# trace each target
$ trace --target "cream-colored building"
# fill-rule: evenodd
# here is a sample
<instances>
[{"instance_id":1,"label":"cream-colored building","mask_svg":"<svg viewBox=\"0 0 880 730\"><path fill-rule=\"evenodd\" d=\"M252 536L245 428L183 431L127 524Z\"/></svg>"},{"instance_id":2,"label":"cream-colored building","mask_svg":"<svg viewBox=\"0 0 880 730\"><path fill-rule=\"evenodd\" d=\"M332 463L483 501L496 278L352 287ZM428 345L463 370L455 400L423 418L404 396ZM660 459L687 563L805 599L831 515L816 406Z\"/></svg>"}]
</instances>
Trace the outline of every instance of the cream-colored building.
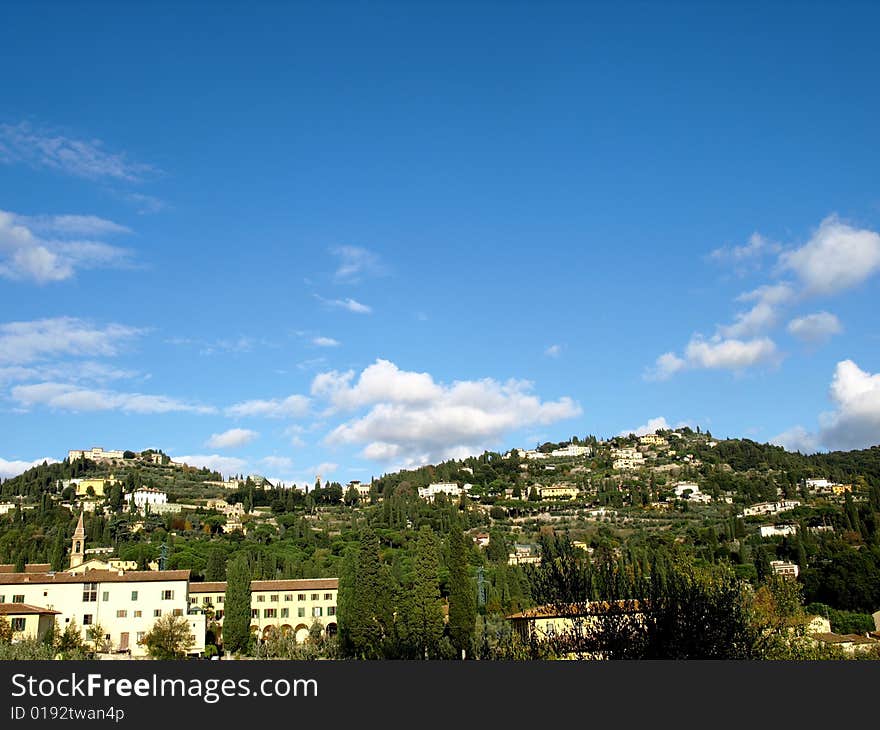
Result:
<instances>
[{"instance_id":1,"label":"cream-colored building","mask_svg":"<svg viewBox=\"0 0 880 730\"><path fill-rule=\"evenodd\" d=\"M190 653L199 654L204 652L205 616L200 613L190 615L188 595L189 570L159 571L116 571L93 570L75 574L63 572L37 574L31 573L0 573L0 603L25 604L55 611L59 631L63 631L74 621L85 639L90 626L98 625L102 627L105 641L109 643L113 651L130 652L132 657L147 656L147 651L139 642L160 616L171 614L187 617L195 642Z\"/></svg>"},{"instance_id":2,"label":"cream-colored building","mask_svg":"<svg viewBox=\"0 0 880 730\"><path fill-rule=\"evenodd\" d=\"M105 450L100 447L93 447L92 449L86 450L70 450L68 453L68 460L73 461L82 458L97 462L102 461L122 460L124 457L124 451L120 450Z\"/></svg>"},{"instance_id":3,"label":"cream-colored building","mask_svg":"<svg viewBox=\"0 0 880 730\"><path fill-rule=\"evenodd\" d=\"M315 621L321 624L328 635L334 635L337 630L338 579L334 578L317 579L269 580L256 580L251 582L251 631L263 639L273 631L293 631L299 643L308 636L309 629ZM190 583L189 601L191 606L213 610L215 620L222 626L223 621L226 582Z\"/></svg>"},{"instance_id":4,"label":"cream-colored building","mask_svg":"<svg viewBox=\"0 0 880 730\"><path fill-rule=\"evenodd\" d=\"M45 635L55 624L55 617L59 612L49 609L21 603L0 603L0 616L7 621L11 629L13 643L23 639L42 639Z\"/></svg>"},{"instance_id":5,"label":"cream-colored building","mask_svg":"<svg viewBox=\"0 0 880 730\"><path fill-rule=\"evenodd\" d=\"M577 487L571 484L563 483L556 483L558 484L537 487L541 499L574 499L578 497L579 491Z\"/></svg>"},{"instance_id":6,"label":"cream-colored building","mask_svg":"<svg viewBox=\"0 0 880 730\"><path fill-rule=\"evenodd\" d=\"M640 468L644 466L644 455L634 447L625 447L627 448L616 449L612 449L613 467L616 470L627 470Z\"/></svg>"}]
</instances>

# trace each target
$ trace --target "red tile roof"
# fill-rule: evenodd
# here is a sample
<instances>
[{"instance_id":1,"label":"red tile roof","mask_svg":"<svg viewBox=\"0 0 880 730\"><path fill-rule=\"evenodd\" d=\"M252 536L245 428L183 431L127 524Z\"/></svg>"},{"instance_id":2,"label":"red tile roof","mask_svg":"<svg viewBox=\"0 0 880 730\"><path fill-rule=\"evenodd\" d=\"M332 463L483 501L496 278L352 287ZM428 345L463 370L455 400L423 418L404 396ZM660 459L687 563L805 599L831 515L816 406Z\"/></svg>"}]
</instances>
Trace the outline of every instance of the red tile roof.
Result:
<instances>
[{"instance_id":1,"label":"red tile roof","mask_svg":"<svg viewBox=\"0 0 880 730\"><path fill-rule=\"evenodd\" d=\"M318 578L313 579L265 580L255 580L251 582L251 591L296 591L319 590L338 590L338 578ZM189 593L221 593L226 591L226 582L190 582Z\"/></svg>"},{"instance_id":2,"label":"red tile roof","mask_svg":"<svg viewBox=\"0 0 880 730\"><path fill-rule=\"evenodd\" d=\"M31 574L17 573L0 574L0 585L45 584L96 583L156 582L161 581L188 581L190 576L190 570L142 571L126 571L121 574L117 571L111 570L93 570L77 575L73 575L64 572Z\"/></svg>"}]
</instances>

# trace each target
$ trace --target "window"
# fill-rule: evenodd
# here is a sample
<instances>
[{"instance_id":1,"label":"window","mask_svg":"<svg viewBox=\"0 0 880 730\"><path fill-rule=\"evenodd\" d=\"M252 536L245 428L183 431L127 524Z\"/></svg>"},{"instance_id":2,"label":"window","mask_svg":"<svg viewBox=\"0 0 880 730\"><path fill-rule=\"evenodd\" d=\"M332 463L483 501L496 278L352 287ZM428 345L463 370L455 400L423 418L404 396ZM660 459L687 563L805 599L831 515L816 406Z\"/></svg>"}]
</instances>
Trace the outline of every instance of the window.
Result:
<instances>
[{"instance_id":1,"label":"window","mask_svg":"<svg viewBox=\"0 0 880 730\"><path fill-rule=\"evenodd\" d=\"M278 602L279 600L279 596L278 594L274 594L270 596L270 601L273 602Z\"/></svg>"},{"instance_id":2,"label":"window","mask_svg":"<svg viewBox=\"0 0 880 730\"><path fill-rule=\"evenodd\" d=\"M119 618L127 618L128 613L127 610L122 609L116 611L116 617Z\"/></svg>"},{"instance_id":3,"label":"window","mask_svg":"<svg viewBox=\"0 0 880 730\"><path fill-rule=\"evenodd\" d=\"M172 613L174 617L175 616L182 616L183 614L183 609L173 609Z\"/></svg>"},{"instance_id":4,"label":"window","mask_svg":"<svg viewBox=\"0 0 880 730\"><path fill-rule=\"evenodd\" d=\"M0 594L0 603L5 603L5 595Z\"/></svg>"},{"instance_id":5,"label":"window","mask_svg":"<svg viewBox=\"0 0 880 730\"><path fill-rule=\"evenodd\" d=\"M136 633L136 640L138 644L141 644L145 635L145 632L141 631Z\"/></svg>"},{"instance_id":6,"label":"window","mask_svg":"<svg viewBox=\"0 0 880 730\"><path fill-rule=\"evenodd\" d=\"M131 594L131 600L133 601L137 601L138 599L138 591L132 591Z\"/></svg>"},{"instance_id":7,"label":"window","mask_svg":"<svg viewBox=\"0 0 880 730\"><path fill-rule=\"evenodd\" d=\"M155 609L153 613L153 616L156 617L161 617L162 613L162 610L160 609Z\"/></svg>"},{"instance_id":8,"label":"window","mask_svg":"<svg viewBox=\"0 0 880 730\"><path fill-rule=\"evenodd\" d=\"M330 616L335 616L336 614L336 606L329 606L327 609L327 615Z\"/></svg>"},{"instance_id":9,"label":"window","mask_svg":"<svg viewBox=\"0 0 880 730\"><path fill-rule=\"evenodd\" d=\"M215 617L218 621L223 619L224 610L217 610L215 613Z\"/></svg>"},{"instance_id":10,"label":"window","mask_svg":"<svg viewBox=\"0 0 880 730\"><path fill-rule=\"evenodd\" d=\"M332 593L325 593L324 596L324 600L326 601L330 601L334 598L333 597Z\"/></svg>"},{"instance_id":11,"label":"window","mask_svg":"<svg viewBox=\"0 0 880 730\"><path fill-rule=\"evenodd\" d=\"M312 616L315 617L321 617L322 615L322 608L320 607L313 607L312 612Z\"/></svg>"},{"instance_id":12,"label":"window","mask_svg":"<svg viewBox=\"0 0 880 730\"><path fill-rule=\"evenodd\" d=\"M142 611L140 610L135 610L133 616L135 618L141 618L142 616Z\"/></svg>"},{"instance_id":13,"label":"window","mask_svg":"<svg viewBox=\"0 0 880 730\"><path fill-rule=\"evenodd\" d=\"M259 617L259 610L257 609L252 609L251 612L251 618L254 619L258 619Z\"/></svg>"},{"instance_id":14,"label":"window","mask_svg":"<svg viewBox=\"0 0 880 730\"><path fill-rule=\"evenodd\" d=\"M93 615L91 614L85 614L83 617L83 624L84 626L91 625L93 622Z\"/></svg>"},{"instance_id":15,"label":"window","mask_svg":"<svg viewBox=\"0 0 880 730\"><path fill-rule=\"evenodd\" d=\"M83 583L83 602L93 602L97 601L97 583Z\"/></svg>"},{"instance_id":16,"label":"window","mask_svg":"<svg viewBox=\"0 0 880 730\"><path fill-rule=\"evenodd\" d=\"M306 599L306 594L302 593L301 593L297 595L297 600L300 601L305 601Z\"/></svg>"},{"instance_id":17,"label":"window","mask_svg":"<svg viewBox=\"0 0 880 730\"><path fill-rule=\"evenodd\" d=\"M21 632L25 630L25 626L26 620L24 617L20 617L16 618L13 618L11 622L11 628L13 632Z\"/></svg>"},{"instance_id":18,"label":"window","mask_svg":"<svg viewBox=\"0 0 880 730\"><path fill-rule=\"evenodd\" d=\"M109 601L109 593L108 591L104 591L103 593L102 591L102 601L106 602Z\"/></svg>"},{"instance_id":19,"label":"window","mask_svg":"<svg viewBox=\"0 0 880 730\"><path fill-rule=\"evenodd\" d=\"M281 618L288 618L289 616L289 608L282 608L280 609L281 613L280 614Z\"/></svg>"},{"instance_id":20,"label":"window","mask_svg":"<svg viewBox=\"0 0 880 730\"><path fill-rule=\"evenodd\" d=\"M311 601L318 601L319 599L319 594L314 593L312 594L311 595Z\"/></svg>"},{"instance_id":21,"label":"window","mask_svg":"<svg viewBox=\"0 0 880 730\"><path fill-rule=\"evenodd\" d=\"M224 596L222 595L218 596L217 595L216 602L218 604L222 604L224 601Z\"/></svg>"},{"instance_id":22,"label":"window","mask_svg":"<svg viewBox=\"0 0 880 730\"><path fill-rule=\"evenodd\" d=\"M305 609L304 607L300 607L297 609L298 613L297 614L299 618L305 617Z\"/></svg>"},{"instance_id":23,"label":"window","mask_svg":"<svg viewBox=\"0 0 880 730\"><path fill-rule=\"evenodd\" d=\"M162 600L173 600L174 595L174 591L172 590L163 590L162 593Z\"/></svg>"},{"instance_id":24,"label":"window","mask_svg":"<svg viewBox=\"0 0 880 730\"><path fill-rule=\"evenodd\" d=\"M260 603L265 602L265 595L259 594L256 597L256 602Z\"/></svg>"},{"instance_id":25,"label":"window","mask_svg":"<svg viewBox=\"0 0 880 730\"><path fill-rule=\"evenodd\" d=\"M270 609L264 609L264 618L276 618L277 616L277 609L272 608Z\"/></svg>"},{"instance_id":26,"label":"window","mask_svg":"<svg viewBox=\"0 0 880 730\"><path fill-rule=\"evenodd\" d=\"M190 603L191 605L195 605L197 603L198 599L197 597L193 596L191 597L190 598Z\"/></svg>"},{"instance_id":27,"label":"window","mask_svg":"<svg viewBox=\"0 0 880 730\"><path fill-rule=\"evenodd\" d=\"M18 595L13 595L12 603L14 603L23 604L24 602L24 596L25 595L22 594Z\"/></svg>"},{"instance_id":28,"label":"window","mask_svg":"<svg viewBox=\"0 0 880 730\"><path fill-rule=\"evenodd\" d=\"M293 594L285 594L284 599L285 602L292 602L293 600Z\"/></svg>"},{"instance_id":29,"label":"window","mask_svg":"<svg viewBox=\"0 0 880 730\"><path fill-rule=\"evenodd\" d=\"M211 605L211 599L209 596L205 596L202 600L203 605Z\"/></svg>"}]
</instances>

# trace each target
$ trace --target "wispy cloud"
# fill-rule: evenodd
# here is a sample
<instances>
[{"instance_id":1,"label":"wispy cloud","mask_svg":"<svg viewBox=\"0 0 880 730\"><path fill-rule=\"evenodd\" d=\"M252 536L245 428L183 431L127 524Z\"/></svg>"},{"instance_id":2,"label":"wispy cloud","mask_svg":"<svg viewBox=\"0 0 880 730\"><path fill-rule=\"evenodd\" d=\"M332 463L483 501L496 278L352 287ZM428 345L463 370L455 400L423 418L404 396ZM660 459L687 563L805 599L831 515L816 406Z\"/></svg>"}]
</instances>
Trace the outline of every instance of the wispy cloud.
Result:
<instances>
[{"instance_id":1,"label":"wispy cloud","mask_svg":"<svg viewBox=\"0 0 880 730\"><path fill-rule=\"evenodd\" d=\"M310 399L304 396L295 394L284 398L260 400L250 400L241 402L228 407L225 412L227 416L239 418L244 417L283 418L292 418L304 416L309 411Z\"/></svg>"},{"instance_id":2,"label":"wispy cloud","mask_svg":"<svg viewBox=\"0 0 880 730\"><path fill-rule=\"evenodd\" d=\"M108 268L123 268L131 266L132 254L131 250L94 240L70 238L75 233L100 234L127 232L126 227L92 216L51 216L31 218L0 210L0 276L11 279L29 280L42 284L70 279L81 269Z\"/></svg>"},{"instance_id":3,"label":"wispy cloud","mask_svg":"<svg viewBox=\"0 0 880 730\"><path fill-rule=\"evenodd\" d=\"M99 326L78 318L60 317L39 320L11 322L0 324L0 364L4 363L22 365L61 355L78 356L87 355L88 357L117 355L126 342L146 331L142 329L118 324Z\"/></svg>"},{"instance_id":4,"label":"wispy cloud","mask_svg":"<svg viewBox=\"0 0 880 730\"><path fill-rule=\"evenodd\" d=\"M351 312L361 314L371 314L373 309L369 306L351 298L339 299L328 299L316 294L314 296L326 306L332 308L337 308L344 309Z\"/></svg>"},{"instance_id":5,"label":"wispy cloud","mask_svg":"<svg viewBox=\"0 0 880 730\"><path fill-rule=\"evenodd\" d=\"M94 180L106 179L129 182L138 182L149 176L159 174L159 170L151 165L130 161L124 152L110 152L100 139L77 139L43 128L38 128L26 121L14 125L0 124L0 163L24 163L36 168L47 168L73 176Z\"/></svg>"},{"instance_id":6,"label":"wispy cloud","mask_svg":"<svg viewBox=\"0 0 880 730\"><path fill-rule=\"evenodd\" d=\"M387 268L381 261L378 255L368 249L356 246L338 246L329 250L338 260L338 266L334 274L334 279L341 283L349 283L357 281L365 276L381 275L387 272Z\"/></svg>"},{"instance_id":7,"label":"wispy cloud","mask_svg":"<svg viewBox=\"0 0 880 730\"><path fill-rule=\"evenodd\" d=\"M172 456L172 460L178 463L183 463L194 467L205 468L215 471L226 477L236 474L241 473L248 464L246 460L234 457L213 454L203 455L194 455Z\"/></svg>"},{"instance_id":8,"label":"wispy cloud","mask_svg":"<svg viewBox=\"0 0 880 730\"><path fill-rule=\"evenodd\" d=\"M322 336L317 337L313 338L312 342L315 346L322 347L338 347L341 343L337 340L333 338Z\"/></svg>"},{"instance_id":9,"label":"wispy cloud","mask_svg":"<svg viewBox=\"0 0 880 730\"><path fill-rule=\"evenodd\" d=\"M544 355L548 357L554 358L558 358L562 353L563 347L559 344L553 344L544 349Z\"/></svg>"},{"instance_id":10,"label":"wispy cloud","mask_svg":"<svg viewBox=\"0 0 880 730\"><path fill-rule=\"evenodd\" d=\"M69 383L45 382L35 384L15 386L11 391L12 398L23 409L29 409L36 406L44 406L54 410L73 412L114 411L137 414L156 414L176 412L187 412L201 414L216 413L216 408L182 401L170 396L85 388Z\"/></svg>"}]
</instances>

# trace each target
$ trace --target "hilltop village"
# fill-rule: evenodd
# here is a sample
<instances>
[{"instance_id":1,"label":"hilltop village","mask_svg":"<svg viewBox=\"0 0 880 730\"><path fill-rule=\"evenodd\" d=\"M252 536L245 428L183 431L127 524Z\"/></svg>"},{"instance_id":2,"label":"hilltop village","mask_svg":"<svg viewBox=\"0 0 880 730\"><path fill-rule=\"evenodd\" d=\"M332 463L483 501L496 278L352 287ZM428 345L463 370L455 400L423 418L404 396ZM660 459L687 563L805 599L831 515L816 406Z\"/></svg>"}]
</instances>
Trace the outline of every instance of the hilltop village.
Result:
<instances>
[{"instance_id":1,"label":"hilltop village","mask_svg":"<svg viewBox=\"0 0 880 730\"><path fill-rule=\"evenodd\" d=\"M290 658L322 656L540 658L568 655L614 655L582 646L586 628L618 609L639 627L650 626L653 614L685 574L693 590L726 584L749 609L743 626L758 637L777 636L775 656L797 656L880 657L880 448L805 456L768 445L683 428L601 440L591 436L482 455L345 483L317 479L309 489L283 487L260 475L226 475L176 462L161 451L70 450L65 461L41 465L0 484L0 646L46 646L53 656L65 655L58 644L106 658L232 656L252 656ZM234 640L230 605L244 600L244 637ZM406 617L427 609L433 619L427 635ZM158 628L182 633L176 642L157 642ZM577 650L557 643L563 635L580 637ZM615 592L608 589L608 570L618 577ZM363 626L382 626L379 642ZM234 579L245 593L235 596Z\"/></svg>"}]
</instances>

